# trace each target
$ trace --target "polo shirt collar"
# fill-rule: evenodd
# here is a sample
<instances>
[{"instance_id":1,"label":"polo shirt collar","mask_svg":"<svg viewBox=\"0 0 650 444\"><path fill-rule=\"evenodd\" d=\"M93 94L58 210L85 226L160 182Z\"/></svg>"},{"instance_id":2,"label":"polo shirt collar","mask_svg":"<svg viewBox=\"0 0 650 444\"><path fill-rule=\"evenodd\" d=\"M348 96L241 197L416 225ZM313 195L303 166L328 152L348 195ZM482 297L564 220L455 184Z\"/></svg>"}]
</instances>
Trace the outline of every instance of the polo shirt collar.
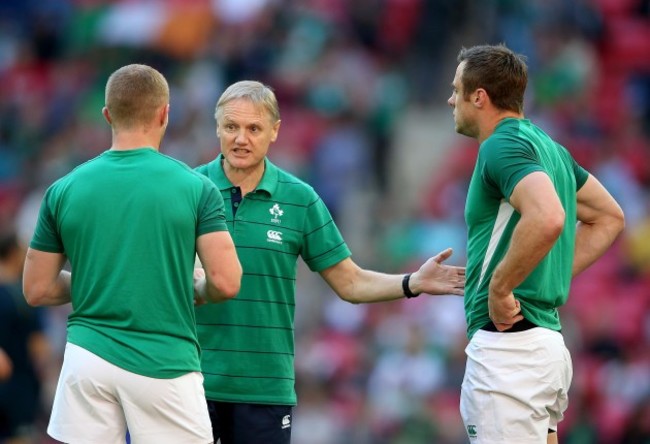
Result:
<instances>
[{"instance_id":1,"label":"polo shirt collar","mask_svg":"<svg viewBox=\"0 0 650 444\"><path fill-rule=\"evenodd\" d=\"M255 190L262 190L272 195L276 192L278 186L279 174L279 170L266 156L264 160L265 167L263 175ZM234 186L227 177L222 166L223 154L219 154L215 161L215 183L220 190L230 189Z\"/></svg>"}]
</instances>

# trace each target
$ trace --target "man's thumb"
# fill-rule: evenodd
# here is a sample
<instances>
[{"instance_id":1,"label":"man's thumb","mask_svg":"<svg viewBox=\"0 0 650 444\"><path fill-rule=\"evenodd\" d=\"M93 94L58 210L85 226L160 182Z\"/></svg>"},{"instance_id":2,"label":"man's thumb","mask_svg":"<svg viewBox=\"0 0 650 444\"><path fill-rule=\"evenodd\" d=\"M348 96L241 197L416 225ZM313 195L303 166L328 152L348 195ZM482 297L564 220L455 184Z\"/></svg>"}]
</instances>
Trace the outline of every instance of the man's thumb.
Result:
<instances>
[{"instance_id":1,"label":"man's thumb","mask_svg":"<svg viewBox=\"0 0 650 444\"><path fill-rule=\"evenodd\" d=\"M447 259L451 256L453 252L452 248L447 248L447 249L439 253L435 258L436 262L441 263Z\"/></svg>"}]
</instances>

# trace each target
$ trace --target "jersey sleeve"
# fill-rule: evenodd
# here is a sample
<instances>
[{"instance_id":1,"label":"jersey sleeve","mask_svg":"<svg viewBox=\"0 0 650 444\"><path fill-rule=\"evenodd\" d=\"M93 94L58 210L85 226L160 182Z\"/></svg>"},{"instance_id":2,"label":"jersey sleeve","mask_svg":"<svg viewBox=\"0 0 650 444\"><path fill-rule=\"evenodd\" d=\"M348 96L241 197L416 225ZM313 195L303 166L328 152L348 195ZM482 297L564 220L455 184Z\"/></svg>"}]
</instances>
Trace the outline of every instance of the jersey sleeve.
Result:
<instances>
[{"instance_id":1,"label":"jersey sleeve","mask_svg":"<svg viewBox=\"0 0 650 444\"><path fill-rule=\"evenodd\" d=\"M37 221L34 233L30 243L31 248L37 250L52 253L64 253L64 246L58 230L56 221L52 210L55 200L55 193L52 186L46 192L41 204Z\"/></svg>"},{"instance_id":2,"label":"jersey sleeve","mask_svg":"<svg viewBox=\"0 0 650 444\"><path fill-rule=\"evenodd\" d=\"M301 256L311 271L319 272L337 263L352 255L344 240L329 211L320 197L316 195L314 200L307 209L305 223L303 240L301 248Z\"/></svg>"},{"instance_id":3,"label":"jersey sleeve","mask_svg":"<svg viewBox=\"0 0 650 444\"><path fill-rule=\"evenodd\" d=\"M544 170L538 159L533 147L512 139L498 137L487 139L481 147L479 154L479 160L483 166L483 179L489 187L502 196L509 199L515 187L522 178L531 173Z\"/></svg>"},{"instance_id":4,"label":"jersey sleeve","mask_svg":"<svg viewBox=\"0 0 650 444\"><path fill-rule=\"evenodd\" d=\"M197 222L197 237L207 233L219 231L227 231L224 202L220 192L212 182L204 176L201 175L202 188L202 192L199 204L199 208Z\"/></svg>"},{"instance_id":5,"label":"jersey sleeve","mask_svg":"<svg viewBox=\"0 0 650 444\"><path fill-rule=\"evenodd\" d=\"M571 156L571 160L576 182L576 190L580 190L587 180L589 176L589 172L581 166Z\"/></svg>"}]
</instances>

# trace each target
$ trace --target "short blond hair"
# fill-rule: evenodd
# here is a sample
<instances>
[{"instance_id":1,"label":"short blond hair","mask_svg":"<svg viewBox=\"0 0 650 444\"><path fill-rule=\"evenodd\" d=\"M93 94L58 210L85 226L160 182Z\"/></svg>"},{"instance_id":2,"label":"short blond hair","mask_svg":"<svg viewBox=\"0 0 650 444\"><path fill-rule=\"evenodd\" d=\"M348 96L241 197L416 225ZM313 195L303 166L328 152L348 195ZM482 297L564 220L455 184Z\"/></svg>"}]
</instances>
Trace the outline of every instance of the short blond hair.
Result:
<instances>
[{"instance_id":1,"label":"short blond hair","mask_svg":"<svg viewBox=\"0 0 650 444\"><path fill-rule=\"evenodd\" d=\"M222 115L223 109L228 102L239 99L245 99L257 106L262 106L268 113L273 123L279 122L280 118L279 106L275 95L271 87L257 81L248 80L244 80L232 84L223 92L218 101L215 110L215 118L218 123Z\"/></svg>"},{"instance_id":2,"label":"short blond hair","mask_svg":"<svg viewBox=\"0 0 650 444\"><path fill-rule=\"evenodd\" d=\"M127 129L150 123L155 116L156 110L169 103L170 96L168 83L162 74L150 66L139 64L130 64L115 71L108 79L105 92L105 105L111 117L113 128Z\"/></svg>"}]
</instances>

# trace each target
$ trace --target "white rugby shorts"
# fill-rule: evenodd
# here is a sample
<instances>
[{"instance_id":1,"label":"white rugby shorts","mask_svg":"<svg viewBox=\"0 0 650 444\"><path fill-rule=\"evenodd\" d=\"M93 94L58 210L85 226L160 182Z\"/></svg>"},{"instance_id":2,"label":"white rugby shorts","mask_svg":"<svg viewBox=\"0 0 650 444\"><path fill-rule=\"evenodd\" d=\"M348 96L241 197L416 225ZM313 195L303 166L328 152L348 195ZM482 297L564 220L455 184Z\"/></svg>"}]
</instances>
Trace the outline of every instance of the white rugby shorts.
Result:
<instances>
[{"instance_id":1,"label":"white rugby shorts","mask_svg":"<svg viewBox=\"0 0 650 444\"><path fill-rule=\"evenodd\" d=\"M72 444L124 444L128 424L132 444L204 444L213 442L212 431L203 388L203 378L200 372L192 372L177 378L167 379L150 378L129 372L110 363L81 347L67 342L64 355L64 360L55 395L51 416L47 431L55 439Z\"/></svg>"},{"instance_id":2,"label":"white rugby shorts","mask_svg":"<svg viewBox=\"0 0 650 444\"><path fill-rule=\"evenodd\" d=\"M471 444L494 444L498 443L537 444L546 443L549 429L555 431L568 405L568 394L573 372L570 354L560 333L549 329L537 327L525 331L505 333L480 330L475 333L465 350L467 357L466 369L462 386L460 407L461 415Z\"/></svg>"}]
</instances>

